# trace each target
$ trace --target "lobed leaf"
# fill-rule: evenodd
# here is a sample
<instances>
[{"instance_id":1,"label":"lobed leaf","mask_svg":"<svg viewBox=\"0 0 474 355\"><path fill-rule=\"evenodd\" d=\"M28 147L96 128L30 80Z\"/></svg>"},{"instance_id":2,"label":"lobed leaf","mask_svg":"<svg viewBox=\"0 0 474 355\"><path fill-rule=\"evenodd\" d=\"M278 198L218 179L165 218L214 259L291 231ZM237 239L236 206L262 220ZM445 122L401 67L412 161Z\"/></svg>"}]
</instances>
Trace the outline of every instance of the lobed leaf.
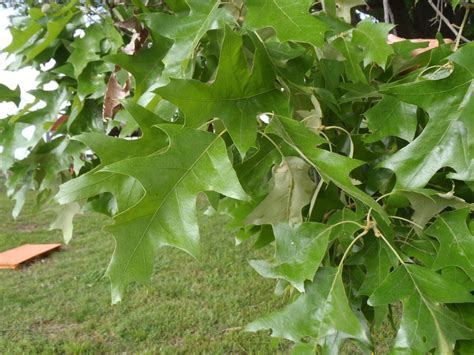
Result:
<instances>
[{"instance_id":1,"label":"lobed leaf","mask_svg":"<svg viewBox=\"0 0 474 355\"><path fill-rule=\"evenodd\" d=\"M196 197L199 192L210 190L238 199L246 199L247 195L242 189L228 158L225 146L220 136L188 128L183 128L173 125L161 125L160 128L168 135L170 144L165 152L124 160L107 166L104 170L131 176L138 180L145 190L145 195L136 205L115 216L115 224L108 228L116 237L116 248L107 272L112 284L113 303L119 301L128 283L135 281L147 282L153 268L153 255L156 248L167 245L176 247L185 251L195 257L199 257L199 234L196 213Z\"/></svg>"}]
</instances>

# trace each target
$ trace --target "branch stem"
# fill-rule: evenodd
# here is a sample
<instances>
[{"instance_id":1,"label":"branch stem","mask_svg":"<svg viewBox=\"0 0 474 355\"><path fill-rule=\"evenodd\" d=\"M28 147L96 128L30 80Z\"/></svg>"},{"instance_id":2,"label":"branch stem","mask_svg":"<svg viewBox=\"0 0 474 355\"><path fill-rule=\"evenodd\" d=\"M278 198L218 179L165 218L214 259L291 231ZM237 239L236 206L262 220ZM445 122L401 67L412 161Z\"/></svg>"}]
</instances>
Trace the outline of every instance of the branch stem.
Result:
<instances>
[{"instance_id":1,"label":"branch stem","mask_svg":"<svg viewBox=\"0 0 474 355\"><path fill-rule=\"evenodd\" d=\"M467 22L470 10L470 8L465 8L465 13L457 36L455 42L454 51L458 51L457 50L459 47L460 42L462 35L462 33Z\"/></svg>"},{"instance_id":2,"label":"branch stem","mask_svg":"<svg viewBox=\"0 0 474 355\"><path fill-rule=\"evenodd\" d=\"M444 15L437 7L433 2L432 0L427 0L429 4L436 13L445 24L451 31L454 35L459 36L465 43L470 42L470 40L463 36L462 37L462 33L458 32L453 25Z\"/></svg>"}]
</instances>

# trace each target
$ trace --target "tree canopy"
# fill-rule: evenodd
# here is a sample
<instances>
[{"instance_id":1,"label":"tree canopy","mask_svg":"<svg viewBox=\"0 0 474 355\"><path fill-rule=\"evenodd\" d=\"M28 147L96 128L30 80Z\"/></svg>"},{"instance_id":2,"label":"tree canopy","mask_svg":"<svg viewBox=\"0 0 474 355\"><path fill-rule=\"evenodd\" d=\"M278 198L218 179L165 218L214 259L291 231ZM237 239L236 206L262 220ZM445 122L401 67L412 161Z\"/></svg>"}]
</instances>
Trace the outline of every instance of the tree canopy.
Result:
<instances>
[{"instance_id":1,"label":"tree canopy","mask_svg":"<svg viewBox=\"0 0 474 355\"><path fill-rule=\"evenodd\" d=\"M14 57L10 70L31 66L40 70L34 102L20 107L17 113L0 121L1 166L9 196L17 202L12 213L17 217L27 196L34 196L38 207L54 208L58 215L51 227L62 229L67 243L73 235L72 217L81 210L107 214L114 222L105 228L113 234L117 244L106 274L110 278L113 303L123 300L130 282L146 283L153 271L156 249L173 246L200 259L196 199L207 198L210 212L228 215L237 242L274 250L273 258L249 262L262 277L276 279L276 293L290 297L288 305L247 325L247 331L271 329L273 336L293 340L295 352L337 353L349 339L365 353L373 349L371 334L402 305L393 349L395 353L472 353L474 349L474 266L474 224L472 220L474 177L474 46L469 41L472 30L469 2L363 1L256 0L72 1L61 3L28 2L17 6L10 29L13 40L3 51ZM430 7L440 20L424 32L416 28L418 6ZM386 42L390 31L412 38L425 34L437 36L435 49L423 41L401 40ZM0 100L20 104L20 89L0 85ZM34 126L32 139L25 139L22 130ZM20 159L14 157L19 147L29 153ZM55 90L45 90L44 84L57 82Z\"/></svg>"}]
</instances>

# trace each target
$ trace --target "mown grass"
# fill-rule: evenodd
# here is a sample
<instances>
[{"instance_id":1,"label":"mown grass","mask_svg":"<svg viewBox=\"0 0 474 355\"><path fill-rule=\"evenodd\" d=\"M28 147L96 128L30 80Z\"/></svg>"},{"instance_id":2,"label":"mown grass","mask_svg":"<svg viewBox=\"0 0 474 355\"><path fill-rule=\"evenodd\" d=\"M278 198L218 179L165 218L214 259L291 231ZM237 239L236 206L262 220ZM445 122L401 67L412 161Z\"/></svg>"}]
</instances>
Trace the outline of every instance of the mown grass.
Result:
<instances>
[{"instance_id":1,"label":"mown grass","mask_svg":"<svg viewBox=\"0 0 474 355\"><path fill-rule=\"evenodd\" d=\"M235 247L232 235L224 229L224 218L208 217L200 213L203 259L200 263L184 253L174 249L164 249L156 256L154 273L149 286L132 285L124 301L120 305L111 306L109 283L103 276L114 247L113 237L101 230L107 219L97 215L88 214L77 217L75 224L74 240L60 252L18 270L0 270L0 353L155 353L265 353L288 352L288 342L278 344L269 337L267 332L249 333L242 331L241 327L259 316L281 307L283 301L273 295L274 281L260 278L246 262L253 253L244 246ZM59 231L47 231L53 214L46 212L37 213L31 204L27 204L21 216L14 222L9 215L13 204L5 197L4 189L0 189L0 251L26 243L62 242ZM376 335L378 353L385 353L392 334L387 329ZM349 345L345 353L355 353L358 349Z\"/></svg>"},{"instance_id":2,"label":"mown grass","mask_svg":"<svg viewBox=\"0 0 474 355\"><path fill-rule=\"evenodd\" d=\"M200 263L181 251L164 248L156 258L156 270L148 286L131 286L125 300L119 305L111 306L109 283L103 276L114 247L113 237L101 230L107 220L99 216L87 214L76 218L74 239L63 251L53 254L48 258L14 271L0 269L0 353L98 352L225 353L273 352L287 348L275 347L268 335L243 332L238 329L257 317L282 305L281 301L272 295L274 282L260 278L248 265L249 250L244 247L235 247L232 235L223 230L224 220L200 215L203 252L203 259ZM12 205L0 190L0 251L26 243L62 242L59 231L47 231L52 213L36 213L29 204L16 222L9 217Z\"/></svg>"}]
</instances>

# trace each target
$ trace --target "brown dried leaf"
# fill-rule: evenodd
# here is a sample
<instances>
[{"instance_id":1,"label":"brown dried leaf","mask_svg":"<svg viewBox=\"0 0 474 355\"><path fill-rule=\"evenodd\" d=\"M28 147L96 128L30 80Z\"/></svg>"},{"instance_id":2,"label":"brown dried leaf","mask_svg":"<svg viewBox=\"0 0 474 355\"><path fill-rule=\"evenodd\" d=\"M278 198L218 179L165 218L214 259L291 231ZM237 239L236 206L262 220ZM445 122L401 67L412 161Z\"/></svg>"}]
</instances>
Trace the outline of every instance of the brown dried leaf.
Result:
<instances>
[{"instance_id":1,"label":"brown dried leaf","mask_svg":"<svg viewBox=\"0 0 474 355\"><path fill-rule=\"evenodd\" d=\"M122 50L123 52L127 54L132 55L139 51L141 49L148 38L148 30L144 28L137 32L134 32L130 41Z\"/></svg>"},{"instance_id":2,"label":"brown dried leaf","mask_svg":"<svg viewBox=\"0 0 474 355\"><path fill-rule=\"evenodd\" d=\"M117 80L116 74L120 69L120 67L116 66L115 70L111 75L108 81L107 87L104 99L103 110L103 118L105 121L113 118L116 113L120 107L120 100L126 98L130 93L130 78L128 78L123 87Z\"/></svg>"}]
</instances>

